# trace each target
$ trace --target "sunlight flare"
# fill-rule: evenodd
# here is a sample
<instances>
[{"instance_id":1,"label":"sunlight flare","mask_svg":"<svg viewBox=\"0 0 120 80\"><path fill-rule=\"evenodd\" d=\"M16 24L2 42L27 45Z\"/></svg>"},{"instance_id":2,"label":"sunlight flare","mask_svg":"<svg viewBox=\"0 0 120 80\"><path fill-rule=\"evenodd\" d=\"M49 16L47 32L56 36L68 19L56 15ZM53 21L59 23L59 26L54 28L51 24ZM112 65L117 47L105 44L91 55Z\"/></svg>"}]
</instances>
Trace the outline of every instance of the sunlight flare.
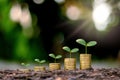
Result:
<instances>
[{"instance_id":1,"label":"sunlight flare","mask_svg":"<svg viewBox=\"0 0 120 80\"><path fill-rule=\"evenodd\" d=\"M111 13L111 9L110 5L109 5L106 3L103 3L99 4L99 5L94 7L93 14L92 13L93 20L95 24L96 29L100 31L102 31L106 29L110 19L109 17Z\"/></svg>"}]
</instances>

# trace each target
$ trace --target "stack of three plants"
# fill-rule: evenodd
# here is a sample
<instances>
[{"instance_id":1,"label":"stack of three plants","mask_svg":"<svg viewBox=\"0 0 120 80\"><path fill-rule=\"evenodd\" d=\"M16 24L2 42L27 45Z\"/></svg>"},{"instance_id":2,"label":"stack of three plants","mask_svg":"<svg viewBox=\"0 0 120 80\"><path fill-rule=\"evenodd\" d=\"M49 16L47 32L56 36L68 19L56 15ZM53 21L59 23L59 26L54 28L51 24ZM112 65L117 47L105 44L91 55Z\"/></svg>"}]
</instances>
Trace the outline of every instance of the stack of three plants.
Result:
<instances>
[{"instance_id":1,"label":"stack of three plants","mask_svg":"<svg viewBox=\"0 0 120 80\"><path fill-rule=\"evenodd\" d=\"M55 70L60 70L61 68L61 64L56 62L56 60L62 58L62 55L60 55L54 56L56 55L52 53L48 55L53 58L54 58L54 63L49 63L49 70L52 70L50 71ZM46 60L44 60L34 59L35 63L36 62L40 64L36 66L34 66L34 71L45 71L46 69L46 67L42 65L42 64L46 62ZM30 71L30 69L28 69L28 67L30 64L25 63L21 63L21 65L25 68L21 69L18 69L21 71L26 73Z\"/></svg>"}]
</instances>

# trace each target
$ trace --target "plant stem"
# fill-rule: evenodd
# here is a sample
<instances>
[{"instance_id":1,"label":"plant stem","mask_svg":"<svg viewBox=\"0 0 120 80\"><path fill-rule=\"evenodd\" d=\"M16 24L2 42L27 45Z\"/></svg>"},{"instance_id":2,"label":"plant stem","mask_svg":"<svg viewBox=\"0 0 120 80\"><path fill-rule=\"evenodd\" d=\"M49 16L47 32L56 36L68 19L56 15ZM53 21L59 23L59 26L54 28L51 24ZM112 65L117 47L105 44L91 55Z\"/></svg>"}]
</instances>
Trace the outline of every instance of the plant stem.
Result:
<instances>
[{"instance_id":1,"label":"plant stem","mask_svg":"<svg viewBox=\"0 0 120 80\"><path fill-rule=\"evenodd\" d=\"M41 62L40 64L39 62L39 66L42 66Z\"/></svg>"},{"instance_id":2,"label":"plant stem","mask_svg":"<svg viewBox=\"0 0 120 80\"><path fill-rule=\"evenodd\" d=\"M87 44L85 47L85 52L87 55Z\"/></svg>"},{"instance_id":3,"label":"plant stem","mask_svg":"<svg viewBox=\"0 0 120 80\"><path fill-rule=\"evenodd\" d=\"M71 57L71 51L70 53L70 59Z\"/></svg>"},{"instance_id":4,"label":"plant stem","mask_svg":"<svg viewBox=\"0 0 120 80\"><path fill-rule=\"evenodd\" d=\"M56 57L55 59L55 64L56 62Z\"/></svg>"}]
</instances>

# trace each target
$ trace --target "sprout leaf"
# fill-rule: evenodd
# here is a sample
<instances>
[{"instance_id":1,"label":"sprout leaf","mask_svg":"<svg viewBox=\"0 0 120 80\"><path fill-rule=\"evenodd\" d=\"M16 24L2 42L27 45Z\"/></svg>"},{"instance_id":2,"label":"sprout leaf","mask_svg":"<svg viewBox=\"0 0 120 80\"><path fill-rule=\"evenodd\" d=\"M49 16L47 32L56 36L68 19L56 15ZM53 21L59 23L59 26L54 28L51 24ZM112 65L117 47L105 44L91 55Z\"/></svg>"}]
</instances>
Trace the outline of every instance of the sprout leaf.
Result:
<instances>
[{"instance_id":1,"label":"sprout leaf","mask_svg":"<svg viewBox=\"0 0 120 80\"><path fill-rule=\"evenodd\" d=\"M30 64L26 64L26 67L30 66Z\"/></svg>"},{"instance_id":2,"label":"sprout leaf","mask_svg":"<svg viewBox=\"0 0 120 80\"><path fill-rule=\"evenodd\" d=\"M36 62L40 62L40 60L39 59L35 59Z\"/></svg>"},{"instance_id":3,"label":"sprout leaf","mask_svg":"<svg viewBox=\"0 0 120 80\"><path fill-rule=\"evenodd\" d=\"M98 43L95 41L91 41L87 43L87 45L88 47L93 46L94 46Z\"/></svg>"},{"instance_id":4,"label":"sprout leaf","mask_svg":"<svg viewBox=\"0 0 120 80\"><path fill-rule=\"evenodd\" d=\"M41 60L40 62L41 64L46 62L46 60Z\"/></svg>"},{"instance_id":5,"label":"sprout leaf","mask_svg":"<svg viewBox=\"0 0 120 80\"><path fill-rule=\"evenodd\" d=\"M71 53L74 53L79 51L79 49L77 48L73 48L71 51Z\"/></svg>"},{"instance_id":6,"label":"sprout leaf","mask_svg":"<svg viewBox=\"0 0 120 80\"><path fill-rule=\"evenodd\" d=\"M86 41L83 39L77 39L76 42L82 45L86 46Z\"/></svg>"},{"instance_id":7,"label":"sprout leaf","mask_svg":"<svg viewBox=\"0 0 120 80\"><path fill-rule=\"evenodd\" d=\"M56 58L54 54L50 53L52 54L49 54L49 56L55 59Z\"/></svg>"},{"instance_id":8,"label":"sprout leaf","mask_svg":"<svg viewBox=\"0 0 120 80\"><path fill-rule=\"evenodd\" d=\"M68 46L64 46L62 49L68 52L70 52L70 48Z\"/></svg>"},{"instance_id":9,"label":"sprout leaf","mask_svg":"<svg viewBox=\"0 0 120 80\"><path fill-rule=\"evenodd\" d=\"M20 64L24 66L25 64L26 63L22 63Z\"/></svg>"},{"instance_id":10,"label":"sprout leaf","mask_svg":"<svg viewBox=\"0 0 120 80\"><path fill-rule=\"evenodd\" d=\"M30 64L22 63L21 64L21 65L26 67L30 66Z\"/></svg>"},{"instance_id":11,"label":"sprout leaf","mask_svg":"<svg viewBox=\"0 0 120 80\"><path fill-rule=\"evenodd\" d=\"M58 59L62 58L62 55L58 55L57 54L56 59Z\"/></svg>"}]
</instances>

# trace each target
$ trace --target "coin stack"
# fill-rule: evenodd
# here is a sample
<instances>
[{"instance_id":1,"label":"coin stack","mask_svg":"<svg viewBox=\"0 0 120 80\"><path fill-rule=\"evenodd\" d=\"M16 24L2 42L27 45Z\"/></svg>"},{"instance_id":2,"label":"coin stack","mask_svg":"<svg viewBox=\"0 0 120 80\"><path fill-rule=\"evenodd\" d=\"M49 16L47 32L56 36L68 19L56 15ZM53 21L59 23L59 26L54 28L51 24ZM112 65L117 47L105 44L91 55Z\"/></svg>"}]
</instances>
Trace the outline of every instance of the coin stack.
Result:
<instances>
[{"instance_id":1,"label":"coin stack","mask_svg":"<svg viewBox=\"0 0 120 80\"><path fill-rule=\"evenodd\" d=\"M80 54L80 69L87 69L91 68L91 54Z\"/></svg>"},{"instance_id":2,"label":"coin stack","mask_svg":"<svg viewBox=\"0 0 120 80\"><path fill-rule=\"evenodd\" d=\"M49 70L60 70L61 68L61 67L60 63L49 63Z\"/></svg>"},{"instance_id":3,"label":"coin stack","mask_svg":"<svg viewBox=\"0 0 120 80\"><path fill-rule=\"evenodd\" d=\"M21 71L25 73L31 72L30 71L30 69L19 69L19 71Z\"/></svg>"},{"instance_id":4,"label":"coin stack","mask_svg":"<svg viewBox=\"0 0 120 80\"><path fill-rule=\"evenodd\" d=\"M76 59L74 58L65 58L64 61L64 69L67 70L75 70L76 68Z\"/></svg>"},{"instance_id":5,"label":"coin stack","mask_svg":"<svg viewBox=\"0 0 120 80\"><path fill-rule=\"evenodd\" d=\"M35 66L34 69L34 71L45 71L46 70L44 66Z\"/></svg>"}]
</instances>

